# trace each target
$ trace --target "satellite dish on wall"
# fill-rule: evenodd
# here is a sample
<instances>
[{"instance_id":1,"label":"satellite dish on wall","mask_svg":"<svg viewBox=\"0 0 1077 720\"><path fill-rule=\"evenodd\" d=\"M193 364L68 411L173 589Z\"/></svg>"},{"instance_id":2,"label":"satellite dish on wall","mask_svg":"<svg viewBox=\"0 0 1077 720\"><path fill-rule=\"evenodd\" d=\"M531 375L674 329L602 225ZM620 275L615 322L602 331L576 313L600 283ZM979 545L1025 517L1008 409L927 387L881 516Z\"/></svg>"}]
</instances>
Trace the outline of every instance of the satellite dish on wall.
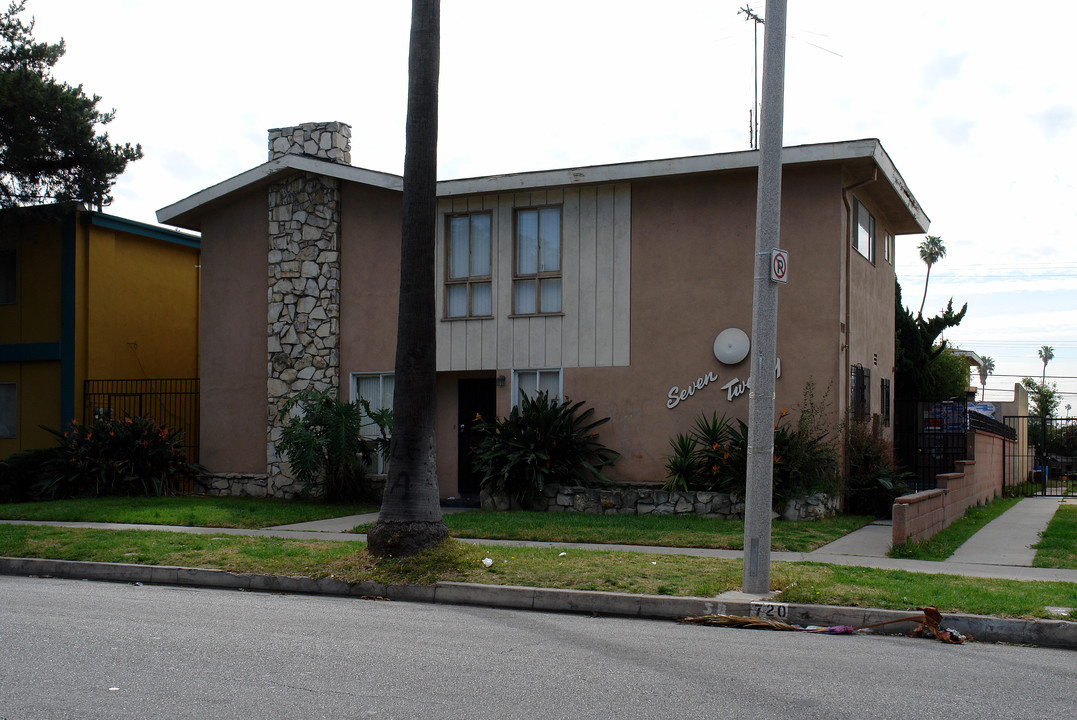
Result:
<instances>
[{"instance_id":1,"label":"satellite dish on wall","mask_svg":"<svg viewBox=\"0 0 1077 720\"><path fill-rule=\"evenodd\" d=\"M714 342L713 349L715 357L725 365L735 365L747 357L750 349L750 340L747 334L737 328L729 328L719 333Z\"/></svg>"}]
</instances>

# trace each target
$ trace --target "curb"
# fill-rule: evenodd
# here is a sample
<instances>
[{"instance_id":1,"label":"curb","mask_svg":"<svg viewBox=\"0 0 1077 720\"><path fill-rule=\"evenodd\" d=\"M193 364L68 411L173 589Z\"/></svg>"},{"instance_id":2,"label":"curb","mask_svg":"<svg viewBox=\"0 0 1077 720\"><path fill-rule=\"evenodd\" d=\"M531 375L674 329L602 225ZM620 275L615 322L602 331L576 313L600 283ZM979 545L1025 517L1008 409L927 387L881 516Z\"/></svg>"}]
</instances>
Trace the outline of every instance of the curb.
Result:
<instances>
[{"instance_id":1,"label":"curb","mask_svg":"<svg viewBox=\"0 0 1077 720\"><path fill-rule=\"evenodd\" d=\"M241 573L213 569L25 558L0 557L0 575L30 576L272 592L325 595L552 612L587 613L654 619L667 619L716 614L773 618L804 626L864 625L907 618L912 612L880 609L785 603L762 600L661 596L624 593L444 582L431 585L387 585L371 582L350 583L334 578L312 578ZM1046 619L1016 619L964 614L945 614L945 625L977 641L1077 649L1077 622ZM887 626L886 634L904 634L914 629L916 622L902 622Z\"/></svg>"}]
</instances>

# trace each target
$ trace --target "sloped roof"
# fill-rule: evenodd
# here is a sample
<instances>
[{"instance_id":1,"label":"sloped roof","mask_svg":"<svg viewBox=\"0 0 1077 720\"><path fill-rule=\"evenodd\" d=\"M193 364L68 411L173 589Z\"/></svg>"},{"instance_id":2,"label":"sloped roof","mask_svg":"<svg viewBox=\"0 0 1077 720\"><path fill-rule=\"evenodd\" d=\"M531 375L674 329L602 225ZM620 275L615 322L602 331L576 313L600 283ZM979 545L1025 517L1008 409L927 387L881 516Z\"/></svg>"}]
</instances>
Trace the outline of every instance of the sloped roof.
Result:
<instances>
[{"instance_id":1,"label":"sloped roof","mask_svg":"<svg viewBox=\"0 0 1077 720\"><path fill-rule=\"evenodd\" d=\"M511 192L542 188L683 176L754 168L758 166L758 150L537 171L440 181L437 186L438 197L447 197L486 193ZM198 192L157 212L158 222L200 231L202 216L228 201L230 196L262 186L295 172L307 172L401 192L404 180L400 176L298 155L285 155ZM817 163L839 163L862 166L865 176L884 183L886 192L874 192L898 234L927 232L930 222L877 138L793 146L783 149L783 167Z\"/></svg>"}]
</instances>

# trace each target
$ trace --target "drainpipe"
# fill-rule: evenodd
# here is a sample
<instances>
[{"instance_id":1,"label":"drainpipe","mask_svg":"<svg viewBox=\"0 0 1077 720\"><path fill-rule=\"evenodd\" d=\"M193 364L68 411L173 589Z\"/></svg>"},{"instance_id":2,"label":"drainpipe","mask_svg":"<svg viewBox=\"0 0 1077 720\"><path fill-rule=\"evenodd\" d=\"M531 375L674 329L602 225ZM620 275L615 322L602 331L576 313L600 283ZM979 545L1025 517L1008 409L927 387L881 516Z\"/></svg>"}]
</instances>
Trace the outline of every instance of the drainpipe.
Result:
<instances>
[{"instance_id":1,"label":"drainpipe","mask_svg":"<svg viewBox=\"0 0 1077 720\"><path fill-rule=\"evenodd\" d=\"M848 220L848 229L844 251L845 255L845 288L844 299L845 303L844 314L845 339L842 349L844 353L844 361L842 371L846 385L849 381L848 371L851 365L850 340L851 332L850 317L852 237L856 229L849 196L852 191L876 181L878 170L877 166L873 166L871 177L867 179L842 188L842 199ZM845 391L844 396L845 410L848 411L849 394Z\"/></svg>"}]
</instances>

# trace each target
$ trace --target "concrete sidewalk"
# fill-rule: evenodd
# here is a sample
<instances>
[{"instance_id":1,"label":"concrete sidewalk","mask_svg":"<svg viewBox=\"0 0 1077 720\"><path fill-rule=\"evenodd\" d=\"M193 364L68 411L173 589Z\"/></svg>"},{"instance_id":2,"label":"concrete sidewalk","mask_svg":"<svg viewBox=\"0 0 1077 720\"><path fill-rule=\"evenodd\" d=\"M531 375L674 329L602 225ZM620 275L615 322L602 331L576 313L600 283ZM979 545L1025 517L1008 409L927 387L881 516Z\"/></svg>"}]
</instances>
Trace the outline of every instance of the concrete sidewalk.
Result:
<instances>
[{"instance_id":1,"label":"concrete sidewalk","mask_svg":"<svg viewBox=\"0 0 1077 720\"><path fill-rule=\"evenodd\" d=\"M29 575L289 592L327 594L553 611L586 612L658 618L672 618L702 614L759 615L781 605L788 619L803 625L863 625L910 616L908 612L828 606L786 604L767 597L728 593L715 598L687 598L460 583L439 583L429 586L383 586L372 583L347 584L336 580L255 575L215 570L0 557L0 574ZM936 574L1029 581L1077 583L1077 571L1030 567L1033 545L1061 503L1058 498L1026 498L978 532L948 560L940 562L887 558L892 528L888 522L876 522L812 552L772 552L771 559L777 562L812 562ZM365 541L366 536L345 531L377 519L377 512L256 530L76 522L0 521L8 524L122 530L164 531L208 535L237 535L337 541ZM1012 619L946 614L947 625L980 640L1077 648L1077 621ZM478 545L631 552L743 560L743 550L475 539L461 539ZM908 631L914 622L892 626L895 632ZM459 512L461 508L443 508L443 512Z\"/></svg>"}]
</instances>

